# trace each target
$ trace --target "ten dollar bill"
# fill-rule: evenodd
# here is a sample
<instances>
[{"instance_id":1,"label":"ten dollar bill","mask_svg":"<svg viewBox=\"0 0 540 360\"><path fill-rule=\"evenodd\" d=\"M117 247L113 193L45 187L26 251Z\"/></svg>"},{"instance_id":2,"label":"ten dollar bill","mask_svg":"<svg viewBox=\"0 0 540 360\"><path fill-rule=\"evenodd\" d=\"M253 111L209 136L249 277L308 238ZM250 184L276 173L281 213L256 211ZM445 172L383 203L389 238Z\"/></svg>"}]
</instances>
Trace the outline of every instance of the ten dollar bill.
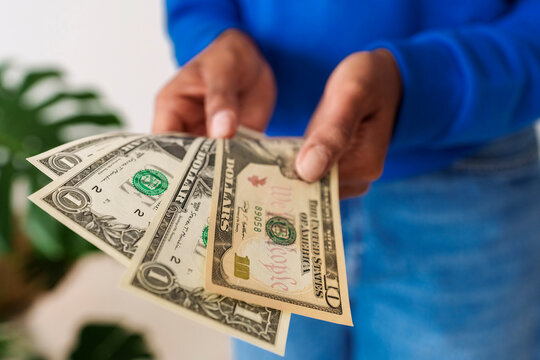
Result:
<instances>
[{"instance_id":1,"label":"ten dollar bill","mask_svg":"<svg viewBox=\"0 0 540 360\"><path fill-rule=\"evenodd\" d=\"M345 265L339 212L337 171L336 167L319 182L309 184L300 180L295 173L294 164L297 152L302 143L299 139L284 138L278 139L243 140L225 140L218 143L214 186L206 264L206 289L212 291L262 305L342 324L352 325L345 270Z\"/></svg>"}]
</instances>

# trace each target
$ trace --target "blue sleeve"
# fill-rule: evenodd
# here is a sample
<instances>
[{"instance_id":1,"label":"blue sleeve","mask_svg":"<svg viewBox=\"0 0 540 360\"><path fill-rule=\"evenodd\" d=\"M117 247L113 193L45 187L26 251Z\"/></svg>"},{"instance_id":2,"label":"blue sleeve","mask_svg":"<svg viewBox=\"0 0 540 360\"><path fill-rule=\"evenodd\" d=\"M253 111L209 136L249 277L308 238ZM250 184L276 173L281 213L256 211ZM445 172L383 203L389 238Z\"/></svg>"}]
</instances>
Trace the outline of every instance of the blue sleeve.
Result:
<instances>
[{"instance_id":1,"label":"blue sleeve","mask_svg":"<svg viewBox=\"0 0 540 360\"><path fill-rule=\"evenodd\" d=\"M391 147L395 150L407 148L441 148L455 146L479 144L531 125L540 115L540 0L518 0L510 11L492 23L469 26L447 31L428 31L406 40L382 42L372 46L386 48L394 54L401 72L403 81L403 95Z\"/></svg>"},{"instance_id":2,"label":"blue sleeve","mask_svg":"<svg viewBox=\"0 0 540 360\"><path fill-rule=\"evenodd\" d=\"M239 14L238 9L234 0L166 0L166 9L167 15L168 31L173 43L177 60L180 65L184 64L200 52L225 30L231 28L240 28Z\"/></svg>"}]
</instances>

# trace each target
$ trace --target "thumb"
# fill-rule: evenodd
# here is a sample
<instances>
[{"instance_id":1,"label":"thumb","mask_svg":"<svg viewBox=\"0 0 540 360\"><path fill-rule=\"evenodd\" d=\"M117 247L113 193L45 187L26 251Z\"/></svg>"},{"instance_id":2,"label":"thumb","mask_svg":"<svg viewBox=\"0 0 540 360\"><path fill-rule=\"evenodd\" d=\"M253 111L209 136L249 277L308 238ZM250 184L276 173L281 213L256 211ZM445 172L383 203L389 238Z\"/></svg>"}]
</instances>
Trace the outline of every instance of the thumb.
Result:
<instances>
[{"instance_id":1,"label":"thumb","mask_svg":"<svg viewBox=\"0 0 540 360\"><path fill-rule=\"evenodd\" d=\"M299 152L296 161L296 169L299 176L306 181L311 182L319 180L339 159L349 146L361 120L364 115L360 113L359 98L350 93L346 93L339 91L335 91L331 94L325 94L311 120L306 133L306 140Z\"/></svg>"},{"instance_id":2,"label":"thumb","mask_svg":"<svg viewBox=\"0 0 540 360\"><path fill-rule=\"evenodd\" d=\"M207 88L205 96L205 108L207 133L210 137L217 138L227 138L235 135L238 124L238 93L236 85L237 78L233 69L217 66L211 68L210 72L207 74L206 79Z\"/></svg>"}]
</instances>

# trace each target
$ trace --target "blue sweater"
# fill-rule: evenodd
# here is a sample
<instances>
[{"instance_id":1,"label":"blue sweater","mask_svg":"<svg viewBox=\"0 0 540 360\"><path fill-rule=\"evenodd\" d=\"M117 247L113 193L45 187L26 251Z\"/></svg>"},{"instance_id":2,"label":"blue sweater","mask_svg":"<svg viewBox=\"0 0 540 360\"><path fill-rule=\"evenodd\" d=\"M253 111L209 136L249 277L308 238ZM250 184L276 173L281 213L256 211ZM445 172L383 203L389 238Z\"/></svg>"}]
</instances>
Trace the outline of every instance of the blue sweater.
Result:
<instances>
[{"instance_id":1,"label":"blue sweater","mask_svg":"<svg viewBox=\"0 0 540 360\"><path fill-rule=\"evenodd\" d=\"M540 0L238 0L167 0L168 26L179 64L183 64L198 53L223 31L229 28L239 28L251 35L274 70L278 85L277 106L267 132L271 135L302 135L322 93L328 76L342 59L353 52L378 48L388 48L397 60L403 80L403 96L383 176L387 179L409 176L443 168L489 141L529 126L540 116Z\"/></svg>"}]
</instances>

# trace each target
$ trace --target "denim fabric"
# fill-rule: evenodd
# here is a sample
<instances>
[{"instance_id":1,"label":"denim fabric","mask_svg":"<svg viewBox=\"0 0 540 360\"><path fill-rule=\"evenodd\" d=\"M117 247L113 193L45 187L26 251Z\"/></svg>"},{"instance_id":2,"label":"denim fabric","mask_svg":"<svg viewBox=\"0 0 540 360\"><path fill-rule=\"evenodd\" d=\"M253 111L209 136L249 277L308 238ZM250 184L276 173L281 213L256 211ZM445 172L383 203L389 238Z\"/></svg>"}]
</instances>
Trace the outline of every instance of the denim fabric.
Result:
<instances>
[{"instance_id":1,"label":"denim fabric","mask_svg":"<svg viewBox=\"0 0 540 360\"><path fill-rule=\"evenodd\" d=\"M438 359L540 359L540 167L536 137L532 128L488 145L472 156L460 161L444 171L402 180L375 184L365 197L342 202L341 207L350 293L354 327L341 326L298 316L292 317L285 359ZM236 359L282 359L237 340L234 347Z\"/></svg>"}]
</instances>

